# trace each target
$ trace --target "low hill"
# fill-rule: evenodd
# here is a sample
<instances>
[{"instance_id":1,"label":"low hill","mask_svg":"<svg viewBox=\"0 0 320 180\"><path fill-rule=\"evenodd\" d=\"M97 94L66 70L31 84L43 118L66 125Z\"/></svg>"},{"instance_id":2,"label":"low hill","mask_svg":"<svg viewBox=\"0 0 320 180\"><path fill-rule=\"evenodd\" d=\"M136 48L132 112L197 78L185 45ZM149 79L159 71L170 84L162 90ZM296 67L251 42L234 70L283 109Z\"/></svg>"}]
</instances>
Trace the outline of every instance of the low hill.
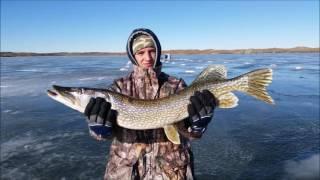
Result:
<instances>
[{"instance_id":1,"label":"low hill","mask_svg":"<svg viewBox=\"0 0 320 180\"><path fill-rule=\"evenodd\" d=\"M300 47L296 47L292 48L277 48L255 49L242 49L226 50L206 49L202 50L196 49L174 50L165 50L161 52L164 54L247 54L268 53L320 53L320 49L318 48ZM66 52L44 53L22 52L0 52L0 56L3 57L29 56L98 56L119 55L124 55L127 53L123 52Z\"/></svg>"}]
</instances>

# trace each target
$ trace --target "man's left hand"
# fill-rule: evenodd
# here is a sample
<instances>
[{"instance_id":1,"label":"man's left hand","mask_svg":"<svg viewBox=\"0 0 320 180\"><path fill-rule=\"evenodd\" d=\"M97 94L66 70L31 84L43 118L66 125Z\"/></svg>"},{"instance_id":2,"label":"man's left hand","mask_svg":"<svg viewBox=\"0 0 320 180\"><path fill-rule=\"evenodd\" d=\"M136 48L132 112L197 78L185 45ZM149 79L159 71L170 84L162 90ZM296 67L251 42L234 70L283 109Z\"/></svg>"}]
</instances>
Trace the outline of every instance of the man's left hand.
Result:
<instances>
[{"instance_id":1,"label":"man's left hand","mask_svg":"<svg viewBox=\"0 0 320 180\"><path fill-rule=\"evenodd\" d=\"M202 92L196 91L194 95L190 97L191 104L188 105L188 109L189 117L186 122L187 126L189 126L188 130L194 137L199 138L200 138L205 131L207 127L207 126L212 119L213 117L213 113L216 106L216 99L213 94L209 91L207 90L203 90Z\"/></svg>"}]
</instances>

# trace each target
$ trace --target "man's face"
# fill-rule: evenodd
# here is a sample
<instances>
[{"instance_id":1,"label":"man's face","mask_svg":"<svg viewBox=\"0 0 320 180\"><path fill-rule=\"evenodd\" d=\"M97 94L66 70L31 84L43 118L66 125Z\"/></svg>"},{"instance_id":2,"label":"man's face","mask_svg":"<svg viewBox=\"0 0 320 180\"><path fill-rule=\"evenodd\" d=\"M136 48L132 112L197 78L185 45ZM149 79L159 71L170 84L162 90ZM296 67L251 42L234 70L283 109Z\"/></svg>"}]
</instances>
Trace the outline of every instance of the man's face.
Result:
<instances>
[{"instance_id":1,"label":"man's face","mask_svg":"<svg viewBox=\"0 0 320 180\"><path fill-rule=\"evenodd\" d=\"M136 52L136 54L134 55L137 62L139 66L145 69L148 69L149 67L153 67L155 60L156 52L155 48L151 47L146 47L148 48L143 48Z\"/></svg>"}]
</instances>

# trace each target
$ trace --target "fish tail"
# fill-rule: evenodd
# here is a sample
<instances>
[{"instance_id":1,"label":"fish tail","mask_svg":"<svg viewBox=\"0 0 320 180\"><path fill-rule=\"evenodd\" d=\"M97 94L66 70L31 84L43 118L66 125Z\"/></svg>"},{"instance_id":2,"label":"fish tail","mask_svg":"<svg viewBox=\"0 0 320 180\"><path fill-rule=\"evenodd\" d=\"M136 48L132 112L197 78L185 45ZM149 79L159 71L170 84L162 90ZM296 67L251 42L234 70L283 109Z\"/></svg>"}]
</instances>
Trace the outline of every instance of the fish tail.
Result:
<instances>
[{"instance_id":1,"label":"fish tail","mask_svg":"<svg viewBox=\"0 0 320 180\"><path fill-rule=\"evenodd\" d=\"M267 91L266 88L272 81L272 77L273 73L272 69L268 68L264 68L266 69L258 69L242 75L238 77L241 83L240 82L240 87L241 88L237 89L248 94L258 99L270 104L274 104L274 101Z\"/></svg>"}]
</instances>

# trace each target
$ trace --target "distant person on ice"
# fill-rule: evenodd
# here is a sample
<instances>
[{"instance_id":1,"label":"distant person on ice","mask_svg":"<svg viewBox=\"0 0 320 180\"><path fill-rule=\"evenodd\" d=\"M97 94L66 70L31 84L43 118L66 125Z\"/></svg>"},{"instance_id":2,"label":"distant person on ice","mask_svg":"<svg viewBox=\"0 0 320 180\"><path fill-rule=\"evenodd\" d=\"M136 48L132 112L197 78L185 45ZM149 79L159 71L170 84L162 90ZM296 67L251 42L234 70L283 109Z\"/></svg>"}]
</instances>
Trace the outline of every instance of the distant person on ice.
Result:
<instances>
[{"instance_id":1,"label":"distant person on ice","mask_svg":"<svg viewBox=\"0 0 320 180\"><path fill-rule=\"evenodd\" d=\"M98 140L108 139L112 139L107 167L105 172L104 179L113 180L150 179L154 180L171 179L186 179L190 180L194 178L193 169L193 159L189 140L200 138L206 130L208 123L212 120L214 109L216 104L214 96L209 91L205 90L204 91L195 93L190 99L190 103L188 106L189 117L175 125L181 135L181 144L174 144L167 139L163 129L141 130L133 130L127 129L117 126L116 122L117 114L112 108L110 104L101 98L92 98L86 108L85 115L88 117L90 134ZM169 75L160 71L162 66L160 61L161 51L161 47L158 39L154 33L148 29L135 29L129 37L126 48L128 56L133 64L133 70L125 77L115 80L109 89L131 97L142 99L153 99L162 98L178 92L186 87L184 80Z\"/></svg>"}]
</instances>

